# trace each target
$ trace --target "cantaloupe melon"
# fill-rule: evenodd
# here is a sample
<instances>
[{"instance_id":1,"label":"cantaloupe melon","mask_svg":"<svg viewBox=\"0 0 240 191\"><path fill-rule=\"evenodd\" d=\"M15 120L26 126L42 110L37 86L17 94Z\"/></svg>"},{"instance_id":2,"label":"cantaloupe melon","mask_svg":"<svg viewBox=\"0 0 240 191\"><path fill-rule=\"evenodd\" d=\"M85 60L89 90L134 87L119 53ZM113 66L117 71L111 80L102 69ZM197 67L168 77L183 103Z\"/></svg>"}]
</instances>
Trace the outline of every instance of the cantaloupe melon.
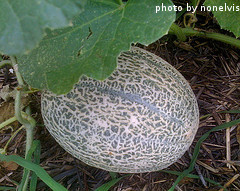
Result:
<instances>
[{"instance_id":1,"label":"cantaloupe melon","mask_svg":"<svg viewBox=\"0 0 240 191\"><path fill-rule=\"evenodd\" d=\"M155 171L165 168L172 164L184 154L191 144L198 128L199 120L199 114L197 102L194 94L189 84L185 79L175 68L159 57L140 48L133 47L131 50L123 53L118 57L118 65L116 69L110 77L103 81L99 81L83 76L80 80L68 94L58 96L48 92L43 92L41 102L43 119L46 126L49 131L59 144L68 152L85 163L89 165L109 171L128 173L135 173Z\"/></svg>"}]
</instances>

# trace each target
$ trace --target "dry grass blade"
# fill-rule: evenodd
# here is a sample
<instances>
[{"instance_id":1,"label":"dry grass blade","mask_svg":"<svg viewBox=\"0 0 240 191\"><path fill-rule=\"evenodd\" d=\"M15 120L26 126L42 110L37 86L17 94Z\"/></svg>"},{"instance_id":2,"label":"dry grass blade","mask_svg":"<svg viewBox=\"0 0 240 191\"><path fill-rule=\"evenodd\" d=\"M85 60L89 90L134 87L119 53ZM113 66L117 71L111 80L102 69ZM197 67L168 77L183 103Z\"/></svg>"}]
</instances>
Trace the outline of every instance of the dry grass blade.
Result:
<instances>
[{"instance_id":1,"label":"dry grass blade","mask_svg":"<svg viewBox=\"0 0 240 191\"><path fill-rule=\"evenodd\" d=\"M199 160L198 159L196 163L202 166L210 171L214 173L219 173L219 170L212 167Z\"/></svg>"},{"instance_id":2,"label":"dry grass blade","mask_svg":"<svg viewBox=\"0 0 240 191\"><path fill-rule=\"evenodd\" d=\"M230 127L226 129L226 159L229 161L231 161L231 150L230 135ZM226 122L229 122L230 120L230 115L228 114L226 114ZM231 165L227 163L227 167L230 168L231 168Z\"/></svg>"},{"instance_id":3,"label":"dry grass blade","mask_svg":"<svg viewBox=\"0 0 240 191\"><path fill-rule=\"evenodd\" d=\"M220 189L219 191L224 191L224 188L225 188L229 187L235 180L239 178L240 174L238 174L234 175L224 186L225 187Z\"/></svg>"}]
</instances>

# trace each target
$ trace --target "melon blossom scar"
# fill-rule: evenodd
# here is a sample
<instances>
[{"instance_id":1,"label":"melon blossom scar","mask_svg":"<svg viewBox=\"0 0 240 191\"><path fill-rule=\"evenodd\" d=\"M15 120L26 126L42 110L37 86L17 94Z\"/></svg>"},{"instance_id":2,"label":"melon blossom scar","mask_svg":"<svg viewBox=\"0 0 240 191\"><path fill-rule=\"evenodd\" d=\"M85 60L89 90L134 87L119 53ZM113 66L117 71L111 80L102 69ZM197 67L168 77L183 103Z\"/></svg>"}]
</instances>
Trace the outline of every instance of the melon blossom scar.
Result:
<instances>
[{"instance_id":1,"label":"melon blossom scar","mask_svg":"<svg viewBox=\"0 0 240 191\"><path fill-rule=\"evenodd\" d=\"M166 11L164 12L169 11L182 11L183 7L182 9L182 6L171 5L167 6L163 4L165 3L162 3L161 6L156 6L155 8L157 9L155 10L157 14L159 11L163 11L161 12Z\"/></svg>"}]
</instances>

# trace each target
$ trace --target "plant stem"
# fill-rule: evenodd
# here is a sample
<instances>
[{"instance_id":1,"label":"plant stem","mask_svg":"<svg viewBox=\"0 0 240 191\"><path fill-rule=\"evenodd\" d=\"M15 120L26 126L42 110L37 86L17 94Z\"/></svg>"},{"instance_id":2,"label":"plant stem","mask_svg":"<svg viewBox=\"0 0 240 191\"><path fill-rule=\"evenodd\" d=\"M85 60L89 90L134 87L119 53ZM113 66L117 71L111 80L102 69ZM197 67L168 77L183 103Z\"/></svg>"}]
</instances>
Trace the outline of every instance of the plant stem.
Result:
<instances>
[{"instance_id":1,"label":"plant stem","mask_svg":"<svg viewBox=\"0 0 240 191\"><path fill-rule=\"evenodd\" d=\"M5 121L0 124L0 130L6 126L16 121L17 120L16 116L13 117Z\"/></svg>"},{"instance_id":2,"label":"plant stem","mask_svg":"<svg viewBox=\"0 0 240 191\"><path fill-rule=\"evenodd\" d=\"M26 182L25 180L22 191L27 191L28 189L28 182L30 175L31 170L30 172L29 170L26 178Z\"/></svg>"},{"instance_id":3,"label":"plant stem","mask_svg":"<svg viewBox=\"0 0 240 191\"><path fill-rule=\"evenodd\" d=\"M27 159L27 156L28 152L30 149L32 145L33 141L33 127L31 127L31 125L28 127L26 127L26 146L25 155L25 159ZM28 171L26 181L24 183L22 191L23 189L23 191L27 191L28 189L28 185L30 174L31 171Z\"/></svg>"},{"instance_id":4,"label":"plant stem","mask_svg":"<svg viewBox=\"0 0 240 191\"><path fill-rule=\"evenodd\" d=\"M13 56L10 57L10 58L12 62L12 64L14 68L16 75L19 86L24 86L24 82L22 78L22 77L18 71L18 67L16 58Z\"/></svg>"},{"instance_id":5,"label":"plant stem","mask_svg":"<svg viewBox=\"0 0 240 191\"><path fill-rule=\"evenodd\" d=\"M25 128L28 126L29 122L25 119L22 117L21 108L21 92L24 85L23 79L22 78L19 72L18 73L17 61L16 63L16 58L12 56L13 57L10 57L12 61L12 62L15 72L19 86L17 89L15 101L15 115L17 119L21 124L25 126Z\"/></svg>"},{"instance_id":6,"label":"plant stem","mask_svg":"<svg viewBox=\"0 0 240 191\"><path fill-rule=\"evenodd\" d=\"M30 150L31 147L33 142L33 129L35 125L32 127L31 128L31 123L27 125L29 125L29 127L26 127L26 146L25 155L25 159L27 159L27 155L29 150ZM32 171L28 171L26 181L24 183L23 187L23 191L27 191L28 187L28 181L30 176L30 172ZM30 117L31 112L30 114L30 109L28 106L26 109L27 116L28 114Z\"/></svg>"},{"instance_id":7,"label":"plant stem","mask_svg":"<svg viewBox=\"0 0 240 191\"><path fill-rule=\"evenodd\" d=\"M21 109L21 95L24 87L24 83L23 79L21 75L18 71L18 67L16 58L12 56L13 57L10 57L17 78L18 84L15 101L15 116L18 121L25 127L26 131L26 142L25 157L26 160L28 152L29 151L32 145L33 141L33 130L36 124L36 122L31 116L30 110L28 109L26 109L26 113L22 112ZM23 187L22 191L27 191L28 187L29 178L30 174L30 171L28 172L26 181L21 183L22 185L23 183Z\"/></svg>"},{"instance_id":8,"label":"plant stem","mask_svg":"<svg viewBox=\"0 0 240 191\"><path fill-rule=\"evenodd\" d=\"M197 36L212 39L216 40L229 44L238 48L240 48L240 40L237 39L229 36L217 33L210 32L206 32L194 30L191 28L183 28L179 27L179 31L180 29L184 35L189 36ZM174 28L176 28L175 24L174 22L169 31L169 34L173 34L177 36L179 35L175 32Z\"/></svg>"},{"instance_id":9,"label":"plant stem","mask_svg":"<svg viewBox=\"0 0 240 191\"><path fill-rule=\"evenodd\" d=\"M21 124L25 126L26 129L29 123L26 119L23 118L21 111L21 90L17 90L16 94L15 103L15 115L17 119Z\"/></svg>"},{"instance_id":10,"label":"plant stem","mask_svg":"<svg viewBox=\"0 0 240 191\"><path fill-rule=\"evenodd\" d=\"M25 159L26 157L28 152L32 145L33 141L33 129L30 125L29 127L26 127L26 144Z\"/></svg>"},{"instance_id":11,"label":"plant stem","mask_svg":"<svg viewBox=\"0 0 240 191\"><path fill-rule=\"evenodd\" d=\"M182 28L177 25L178 24L173 23L170 28L170 29L177 37L180 41L185 41L186 39L186 35L183 33Z\"/></svg>"},{"instance_id":12,"label":"plant stem","mask_svg":"<svg viewBox=\"0 0 240 191\"><path fill-rule=\"evenodd\" d=\"M119 5L123 5L123 4L122 0L116 0Z\"/></svg>"}]
</instances>

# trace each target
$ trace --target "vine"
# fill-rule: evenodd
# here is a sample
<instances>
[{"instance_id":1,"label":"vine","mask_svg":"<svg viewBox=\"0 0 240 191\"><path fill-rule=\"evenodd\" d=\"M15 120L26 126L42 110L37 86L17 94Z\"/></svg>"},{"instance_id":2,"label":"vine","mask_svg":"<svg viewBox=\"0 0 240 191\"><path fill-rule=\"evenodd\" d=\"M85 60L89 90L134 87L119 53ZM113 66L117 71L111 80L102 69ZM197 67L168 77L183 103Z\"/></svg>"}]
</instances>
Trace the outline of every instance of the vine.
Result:
<instances>
[{"instance_id":1,"label":"vine","mask_svg":"<svg viewBox=\"0 0 240 191\"><path fill-rule=\"evenodd\" d=\"M34 138L33 132L36 125L36 121L31 117L30 108L31 107L26 107L26 112L21 111L21 103L22 93L27 89L25 85L21 75L18 70L18 68L17 61L15 57L11 56L10 59L11 60L1 61L0 64L1 67L7 64L11 65L14 69L17 78L18 86L16 89L16 95L14 108L15 112L15 116L7 120L0 124L0 129L1 129L10 124L16 121L17 121L23 125L17 130L15 132L8 141L3 149L1 153L6 153L7 147L9 143L15 136L18 132L24 128L26 132L26 142L25 155L25 159L27 159L27 156L33 142L33 136ZM20 183L23 185L21 191L27 191L28 187L28 184L30 173L28 170L27 177L23 182Z\"/></svg>"},{"instance_id":2,"label":"vine","mask_svg":"<svg viewBox=\"0 0 240 191\"><path fill-rule=\"evenodd\" d=\"M240 40L237 39L229 36L218 33L203 31L194 30L194 29L188 27L184 28L179 27L179 26L174 23L173 23L169 31L169 34L172 34L177 36L180 41L185 41L187 35L188 36L195 36L212 39L215 40L229 44L236 47L240 49Z\"/></svg>"}]
</instances>

